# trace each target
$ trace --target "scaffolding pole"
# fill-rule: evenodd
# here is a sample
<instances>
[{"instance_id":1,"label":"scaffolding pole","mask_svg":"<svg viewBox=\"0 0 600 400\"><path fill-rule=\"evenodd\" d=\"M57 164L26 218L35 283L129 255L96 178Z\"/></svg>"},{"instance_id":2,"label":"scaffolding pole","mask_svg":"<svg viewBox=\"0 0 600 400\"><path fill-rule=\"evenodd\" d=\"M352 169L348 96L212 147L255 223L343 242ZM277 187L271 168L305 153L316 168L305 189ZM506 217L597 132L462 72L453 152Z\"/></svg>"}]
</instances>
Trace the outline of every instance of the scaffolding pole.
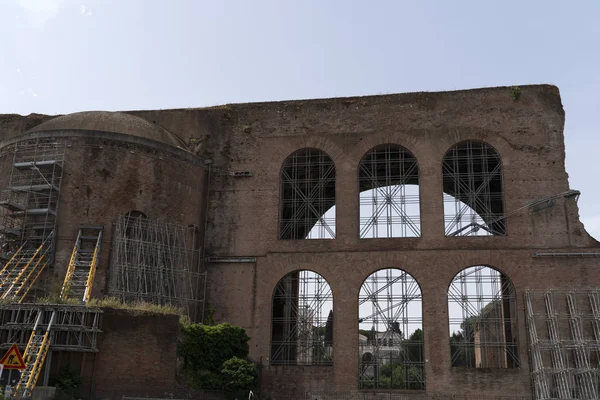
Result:
<instances>
[{"instance_id":1,"label":"scaffolding pole","mask_svg":"<svg viewBox=\"0 0 600 400\"><path fill-rule=\"evenodd\" d=\"M171 305L179 308L194 321L203 319L202 313L205 294L206 271L201 271L200 251L196 246L196 234L194 229L180 225L147 219L142 216L134 217L125 215L118 218L116 222L108 295L117 297L125 303L138 302L148 302L163 305Z\"/></svg>"},{"instance_id":2,"label":"scaffolding pole","mask_svg":"<svg viewBox=\"0 0 600 400\"><path fill-rule=\"evenodd\" d=\"M598 309L599 289L594 290L583 290L561 291L556 290L538 291L530 290L525 293L525 308L531 358L531 375L536 399L542 400L557 399L598 399L600 383L600 313Z\"/></svg>"}]
</instances>

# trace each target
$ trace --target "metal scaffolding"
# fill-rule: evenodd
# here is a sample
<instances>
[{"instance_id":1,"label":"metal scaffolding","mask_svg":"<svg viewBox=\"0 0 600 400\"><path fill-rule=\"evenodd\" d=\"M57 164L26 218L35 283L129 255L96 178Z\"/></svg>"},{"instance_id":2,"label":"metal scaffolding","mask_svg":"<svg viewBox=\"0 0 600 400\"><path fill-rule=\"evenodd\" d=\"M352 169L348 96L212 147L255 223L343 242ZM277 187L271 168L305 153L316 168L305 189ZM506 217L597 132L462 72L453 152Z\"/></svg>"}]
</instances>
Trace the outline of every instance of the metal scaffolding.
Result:
<instances>
[{"instance_id":1,"label":"metal scaffolding","mask_svg":"<svg viewBox=\"0 0 600 400\"><path fill-rule=\"evenodd\" d=\"M14 146L12 169L7 188L0 194L0 205L4 210L1 221L0 231L2 242L1 258L8 260L17 249L24 245L24 250L35 250L52 235L55 230L65 151L65 143L55 138L47 139L34 139L18 142ZM51 250L48 254L49 264L53 264L55 236L51 240Z\"/></svg>"},{"instance_id":2,"label":"metal scaffolding","mask_svg":"<svg viewBox=\"0 0 600 400\"><path fill-rule=\"evenodd\" d=\"M364 155L359 165L360 219L360 238L420 237L421 232L419 198L419 171L416 159L408 150L401 146L388 144L375 147Z\"/></svg>"},{"instance_id":3,"label":"metal scaffolding","mask_svg":"<svg viewBox=\"0 0 600 400\"><path fill-rule=\"evenodd\" d=\"M287 158L281 170L281 207L279 223L279 239L335 239L335 212L326 212L335 206L335 181L336 175L334 162L327 154L319 150L311 148L299 149Z\"/></svg>"},{"instance_id":4,"label":"metal scaffolding","mask_svg":"<svg viewBox=\"0 0 600 400\"><path fill-rule=\"evenodd\" d=\"M451 148L443 158L442 166L445 230L446 236L480 236L503 235L507 232L504 219L502 162L499 153L487 143L474 141L464 141Z\"/></svg>"},{"instance_id":5,"label":"metal scaffolding","mask_svg":"<svg viewBox=\"0 0 600 400\"><path fill-rule=\"evenodd\" d=\"M0 349L8 349L14 342L20 347L26 346L38 317L40 318L38 328L43 329L49 327L53 312L55 314L50 337L50 349L58 351L91 352L97 352L97 335L100 331L99 326L101 310L81 305L53 304L2 304L0 308Z\"/></svg>"},{"instance_id":6,"label":"metal scaffolding","mask_svg":"<svg viewBox=\"0 0 600 400\"><path fill-rule=\"evenodd\" d=\"M400 389L421 390L425 388L422 318L422 295L420 287L411 275L401 269L385 269L376 272L367 277L360 289L359 302L359 387L374 389Z\"/></svg>"},{"instance_id":7,"label":"metal scaffolding","mask_svg":"<svg viewBox=\"0 0 600 400\"><path fill-rule=\"evenodd\" d=\"M462 270L453 279L448 290L448 299L450 334L451 361L453 367L482 368L515 368L519 366L519 354L517 338L516 311L516 295L514 287L509 279L503 274L489 266L474 266Z\"/></svg>"},{"instance_id":8,"label":"metal scaffolding","mask_svg":"<svg viewBox=\"0 0 600 400\"><path fill-rule=\"evenodd\" d=\"M333 349L333 297L330 285L322 276L314 272L306 270L291 272L276 285L273 300L271 351L270 365L332 365Z\"/></svg>"},{"instance_id":9,"label":"metal scaffolding","mask_svg":"<svg viewBox=\"0 0 600 400\"><path fill-rule=\"evenodd\" d=\"M600 290L584 290L562 291L555 290L541 291L530 290L525 293L526 323L528 333L531 364L531 375L536 399L542 400L555 399L598 399L600 392Z\"/></svg>"},{"instance_id":10,"label":"metal scaffolding","mask_svg":"<svg viewBox=\"0 0 600 400\"><path fill-rule=\"evenodd\" d=\"M201 270L200 252L196 245L196 230L192 227L187 227L155 220L150 220L141 215L128 214L117 218L114 229L113 249L110 271L108 295L117 297L126 303L143 301L163 305L171 305L179 308L195 322L203 319L206 283L206 272Z\"/></svg>"},{"instance_id":11,"label":"metal scaffolding","mask_svg":"<svg viewBox=\"0 0 600 400\"><path fill-rule=\"evenodd\" d=\"M35 304L5 304L0 307L0 349L7 348L15 343L21 348L25 347L24 358L26 368L19 373L18 382L14 394L15 398L22 399L30 398L45 365L44 383L47 384L50 370L52 350L83 352L97 352L97 335L100 331L98 327L101 311L84 306L49 304L45 305Z\"/></svg>"}]
</instances>

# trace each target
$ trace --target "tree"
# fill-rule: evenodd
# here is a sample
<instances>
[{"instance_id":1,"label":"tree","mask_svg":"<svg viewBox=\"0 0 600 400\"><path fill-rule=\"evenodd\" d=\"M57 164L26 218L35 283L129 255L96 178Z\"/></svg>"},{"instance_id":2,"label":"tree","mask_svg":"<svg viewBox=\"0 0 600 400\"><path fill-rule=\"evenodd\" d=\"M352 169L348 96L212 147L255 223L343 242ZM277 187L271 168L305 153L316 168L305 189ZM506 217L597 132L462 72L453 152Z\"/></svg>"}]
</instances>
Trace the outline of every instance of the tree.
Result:
<instances>
[{"instance_id":1,"label":"tree","mask_svg":"<svg viewBox=\"0 0 600 400\"><path fill-rule=\"evenodd\" d=\"M422 363L424 359L423 350L424 337L422 329L417 329L409 336L408 340L404 340L403 344L409 356L409 360L413 363Z\"/></svg>"},{"instance_id":2,"label":"tree","mask_svg":"<svg viewBox=\"0 0 600 400\"><path fill-rule=\"evenodd\" d=\"M325 329L325 345L328 346L332 346L333 344L333 310L330 310L330 312L327 319Z\"/></svg>"}]
</instances>

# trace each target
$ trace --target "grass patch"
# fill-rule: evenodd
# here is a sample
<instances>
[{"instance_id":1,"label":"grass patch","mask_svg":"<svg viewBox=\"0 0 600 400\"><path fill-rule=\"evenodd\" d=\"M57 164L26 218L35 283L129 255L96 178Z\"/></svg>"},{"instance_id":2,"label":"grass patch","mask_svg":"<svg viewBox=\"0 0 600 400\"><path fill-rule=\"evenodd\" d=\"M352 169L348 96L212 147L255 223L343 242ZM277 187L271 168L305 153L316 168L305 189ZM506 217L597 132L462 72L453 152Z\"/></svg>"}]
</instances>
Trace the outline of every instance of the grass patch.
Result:
<instances>
[{"instance_id":1,"label":"grass patch","mask_svg":"<svg viewBox=\"0 0 600 400\"><path fill-rule=\"evenodd\" d=\"M57 295L56 296L52 295L53 296L37 297L33 299L33 303L38 304L59 304L78 305L82 305L82 302L76 299L64 299Z\"/></svg>"},{"instance_id":2,"label":"grass patch","mask_svg":"<svg viewBox=\"0 0 600 400\"><path fill-rule=\"evenodd\" d=\"M146 313L166 315L183 315L182 310L177 307L170 305L160 305L141 301L130 303L122 303L118 298L108 297L109 298L97 299L91 299L87 305L91 307L104 308L111 308L131 311L134 313Z\"/></svg>"},{"instance_id":3,"label":"grass patch","mask_svg":"<svg viewBox=\"0 0 600 400\"><path fill-rule=\"evenodd\" d=\"M100 299L96 298L90 299L87 305L76 299L64 299L57 295L49 295L51 296L37 297L31 302L35 304L54 305L77 305L86 306L92 308L110 308L130 311L134 314L144 314L175 315L183 317L183 311L178 307L171 305L160 305L142 301L130 303L122 303L119 298L109 297ZM18 303L13 299L0 300L0 305ZM184 318L181 323L191 323Z\"/></svg>"}]
</instances>

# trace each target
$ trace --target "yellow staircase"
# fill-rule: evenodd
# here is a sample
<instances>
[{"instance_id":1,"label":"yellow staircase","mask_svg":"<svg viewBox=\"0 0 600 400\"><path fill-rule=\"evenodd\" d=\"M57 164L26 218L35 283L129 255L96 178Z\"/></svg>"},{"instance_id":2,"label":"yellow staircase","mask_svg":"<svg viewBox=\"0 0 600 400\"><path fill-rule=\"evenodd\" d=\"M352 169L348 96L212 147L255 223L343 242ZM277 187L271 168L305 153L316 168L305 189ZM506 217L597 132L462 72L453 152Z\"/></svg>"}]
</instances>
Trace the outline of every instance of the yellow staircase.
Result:
<instances>
[{"instance_id":1,"label":"yellow staircase","mask_svg":"<svg viewBox=\"0 0 600 400\"><path fill-rule=\"evenodd\" d=\"M45 330L39 328L39 323L43 315L43 311L39 310L38 315L24 354L24 361L26 365L26 369L21 374L19 382L16 387L14 394L14 399L30 399L32 396L32 392L37 382L46 358L50 345L50 331L55 318L56 311L53 311L49 323Z\"/></svg>"},{"instance_id":2,"label":"yellow staircase","mask_svg":"<svg viewBox=\"0 0 600 400\"><path fill-rule=\"evenodd\" d=\"M81 225L71 257L61 292L61 299L74 299L86 304L89 301L97 266L99 253L101 248L103 226L85 225Z\"/></svg>"},{"instance_id":3,"label":"yellow staircase","mask_svg":"<svg viewBox=\"0 0 600 400\"><path fill-rule=\"evenodd\" d=\"M61 292L61 299L65 300L74 299L84 304L89 301L98 261L101 246L103 226L81 225L71 257ZM56 311L53 311L48 325L44 331L38 327L44 312L40 309L24 355L24 360L26 368L21 375L19 382L15 390L15 399L31 399L33 389L36 385L50 347L50 334ZM22 271L37 271L37 269L26 268ZM39 256L30 258L30 263ZM36 254L43 250L41 245Z\"/></svg>"},{"instance_id":4,"label":"yellow staircase","mask_svg":"<svg viewBox=\"0 0 600 400\"><path fill-rule=\"evenodd\" d=\"M28 248L26 243L18 249L0 271L0 300L10 300L18 302L22 302L29 292L37 280L49 261L49 255L53 241L54 232L52 232L40 246L34 249Z\"/></svg>"}]
</instances>

